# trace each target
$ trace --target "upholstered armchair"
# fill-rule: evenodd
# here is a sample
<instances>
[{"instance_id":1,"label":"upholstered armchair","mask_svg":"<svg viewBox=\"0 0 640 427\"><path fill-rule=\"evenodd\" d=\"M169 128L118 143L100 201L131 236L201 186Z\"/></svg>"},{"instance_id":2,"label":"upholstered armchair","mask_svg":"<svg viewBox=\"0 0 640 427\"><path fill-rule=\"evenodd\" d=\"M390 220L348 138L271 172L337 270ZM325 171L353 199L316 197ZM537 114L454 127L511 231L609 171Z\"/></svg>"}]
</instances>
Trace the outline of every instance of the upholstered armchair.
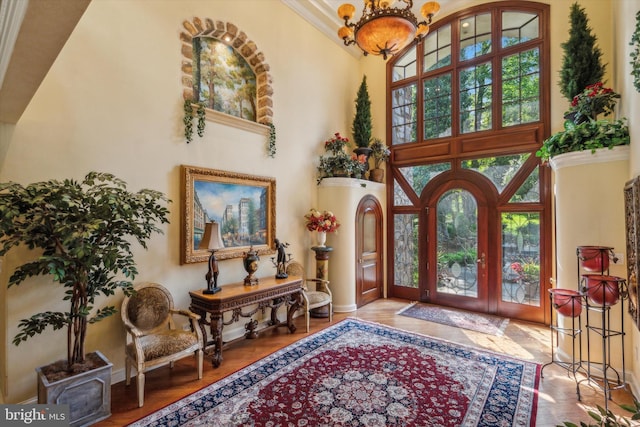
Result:
<instances>
[{"instance_id":1,"label":"upholstered armchair","mask_svg":"<svg viewBox=\"0 0 640 427\"><path fill-rule=\"evenodd\" d=\"M125 349L125 363L126 385L130 384L132 364L137 370L137 380L138 404L142 408L144 401L144 394L145 372L153 367L164 364L169 364L172 368L175 361L190 355L197 355L198 380L202 378L203 366L203 342L202 333L198 322L199 316L187 310L178 310L174 309L173 299L168 290L161 285L154 283L146 283L136 287L134 294L124 299L121 309L121 314L127 333L127 343ZM174 320L173 315L181 316L189 320L189 330L177 329Z\"/></svg>"},{"instance_id":2,"label":"upholstered armchair","mask_svg":"<svg viewBox=\"0 0 640 427\"><path fill-rule=\"evenodd\" d=\"M306 331L309 332L310 328L310 310L326 306L328 305L329 322L332 322L332 314L333 310L332 303L332 294L329 285L330 281L317 278L305 278L306 273L304 267L299 262L291 261L287 266L286 271L288 275L299 276L303 278L303 294L305 305ZM313 286L310 289L309 285Z\"/></svg>"}]
</instances>

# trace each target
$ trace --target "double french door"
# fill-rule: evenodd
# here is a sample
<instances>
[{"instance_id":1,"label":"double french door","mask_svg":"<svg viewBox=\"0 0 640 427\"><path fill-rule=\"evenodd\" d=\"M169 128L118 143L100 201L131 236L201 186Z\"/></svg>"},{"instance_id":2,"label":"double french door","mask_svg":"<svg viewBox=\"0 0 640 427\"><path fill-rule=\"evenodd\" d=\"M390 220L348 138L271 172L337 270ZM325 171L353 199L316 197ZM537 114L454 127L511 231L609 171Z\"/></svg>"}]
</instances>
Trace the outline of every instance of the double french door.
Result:
<instances>
[{"instance_id":1,"label":"double french door","mask_svg":"<svg viewBox=\"0 0 640 427\"><path fill-rule=\"evenodd\" d=\"M550 228L544 214L546 206L540 193L546 174L541 181L540 167L534 158L523 156L511 156L513 170L519 170L511 175L495 172L505 161L499 158L492 158L479 167L475 161L461 161L426 182L413 202L416 209L400 208L394 215L394 255L392 295L447 306L540 322L544 322L548 311L546 293L548 282L543 279L550 276L550 239L543 237ZM398 188L415 181L417 174L408 179L408 170L401 170L404 174L396 177ZM407 239L402 236L410 229L414 234Z\"/></svg>"}]
</instances>

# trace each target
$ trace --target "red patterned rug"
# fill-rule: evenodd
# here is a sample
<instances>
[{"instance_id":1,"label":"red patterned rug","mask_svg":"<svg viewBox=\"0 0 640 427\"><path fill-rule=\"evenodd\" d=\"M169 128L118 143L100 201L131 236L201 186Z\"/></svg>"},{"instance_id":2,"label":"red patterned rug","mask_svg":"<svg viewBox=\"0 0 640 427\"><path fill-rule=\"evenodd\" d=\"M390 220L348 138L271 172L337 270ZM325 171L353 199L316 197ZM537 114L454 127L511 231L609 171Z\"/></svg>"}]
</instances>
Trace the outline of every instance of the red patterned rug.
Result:
<instances>
[{"instance_id":1,"label":"red patterned rug","mask_svg":"<svg viewBox=\"0 0 640 427\"><path fill-rule=\"evenodd\" d=\"M494 335L502 336L508 324L509 319L496 316L488 315L421 303L412 303L407 307L398 312L397 314L428 321Z\"/></svg>"},{"instance_id":2,"label":"red patterned rug","mask_svg":"<svg viewBox=\"0 0 640 427\"><path fill-rule=\"evenodd\" d=\"M349 318L297 342L132 424L132 426L466 426L535 426L540 365L498 354L372 323Z\"/></svg>"}]
</instances>

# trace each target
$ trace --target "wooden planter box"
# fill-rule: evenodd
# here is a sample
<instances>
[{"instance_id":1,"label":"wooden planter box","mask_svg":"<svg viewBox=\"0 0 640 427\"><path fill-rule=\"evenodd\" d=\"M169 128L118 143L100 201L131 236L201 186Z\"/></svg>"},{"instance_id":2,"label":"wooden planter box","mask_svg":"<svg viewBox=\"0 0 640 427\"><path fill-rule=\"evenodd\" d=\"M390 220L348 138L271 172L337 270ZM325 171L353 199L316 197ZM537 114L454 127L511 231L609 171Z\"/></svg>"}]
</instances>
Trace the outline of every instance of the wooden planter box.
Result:
<instances>
[{"instance_id":1,"label":"wooden planter box","mask_svg":"<svg viewBox=\"0 0 640 427\"><path fill-rule=\"evenodd\" d=\"M69 404L70 416L70 427L88 426L111 416L111 384L112 364L97 350L95 354L105 362L104 366L50 383L42 372L44 367L36 368L38 385L38 404Z\"/></svg>"}]
</instances>

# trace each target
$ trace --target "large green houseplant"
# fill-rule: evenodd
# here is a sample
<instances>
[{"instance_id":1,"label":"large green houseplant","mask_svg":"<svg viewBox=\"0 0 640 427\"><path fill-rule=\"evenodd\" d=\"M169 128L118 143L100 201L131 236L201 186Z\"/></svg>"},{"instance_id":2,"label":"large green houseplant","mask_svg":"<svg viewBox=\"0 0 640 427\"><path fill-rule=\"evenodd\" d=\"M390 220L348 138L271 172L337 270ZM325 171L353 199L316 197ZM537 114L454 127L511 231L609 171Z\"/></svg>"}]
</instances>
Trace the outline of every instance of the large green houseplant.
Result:
<instances>
[{"instance_id":1,"label":"large green houseplant","mask_svg":"<svg viewBox=\"0 0 640 427\"><path fill-rule=\"evenodd\" d=\"M69 310L65 312L41 312L21 321L19 325L20 332L12 339L15 346L50 327L56 330L66 328L68 349L66 362L63 367L69 372L82 371L85 363L85 344L88 324L97 322L115 313L115 307L93 308L97 297L113 295L119 288L130 295L134 287L132 282L137 272L131 248L132 237L144 248L152 233L163 231L155 224L168 222L168 209L164 206L170 201L161 193L147 188L134 193L127 191L125 182L110 174L91 172L81 181L69 179L38 182L23 186L14 182L0 183L0 256L7 254L11 249L22 245L34 251L34 258L17 267L9 278L8 287L18 286L31 276L48 275L65 289L62 299L69 302Z\"/></svg>"}]
</instances>

